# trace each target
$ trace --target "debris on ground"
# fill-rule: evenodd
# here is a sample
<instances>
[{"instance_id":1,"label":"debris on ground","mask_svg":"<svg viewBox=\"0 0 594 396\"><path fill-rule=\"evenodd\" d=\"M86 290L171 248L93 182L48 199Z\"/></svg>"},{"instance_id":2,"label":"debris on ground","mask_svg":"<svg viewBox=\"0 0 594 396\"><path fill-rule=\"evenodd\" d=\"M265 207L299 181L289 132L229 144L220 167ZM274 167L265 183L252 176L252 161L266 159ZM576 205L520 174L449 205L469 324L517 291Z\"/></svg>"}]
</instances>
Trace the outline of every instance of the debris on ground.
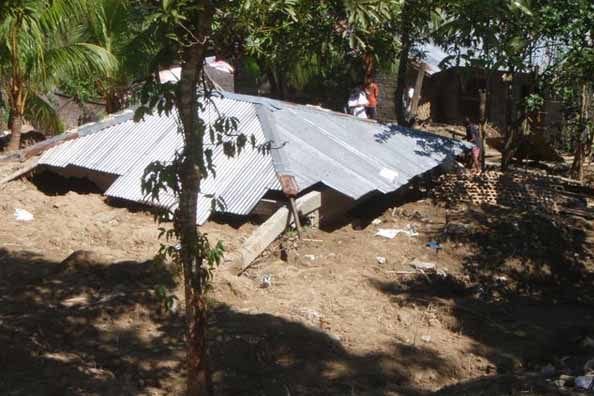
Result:
<instances>
[{"instance_id":1,"label":"debris on ground","mask_svg":"<svg viewBox=\"0 0 594 396\"><path fill-rule=\"evenodd\" d=\"M427 247L435 250L436 254L440 249L441 251L442 247L440 243L436 241L431 241L427 243L426 246Z\"/></svg>"},{"instance_id":2,"label":"debris on ground","mask_svg":"<svg viewBox=\"0 0 594 396\"><path fill-rule=\"evenodd\" d=\"M33 221L34 217L31 213L24 209L16 208L14 214L16 220L19 221L24 222L28 222Z\"/></svg>"},{"instance_id":3,"label":"debris on ground","mask_svg":"<svg viewBox=\"0 0 594 396\"><path fill-rule=\"evenodd\" d=\"M385 257L381 256L377 256L376 259L377 263L381 265L382 265L386 264L387 260Z\"/></svg>"},{"instance_id":4,"label":"debris on ground","mask_svg":"<svg viewBox=\"0 0 594 396\"><path fill-rule=\"evenodd\" d=\"M419 236L414 226L412 226L409 224L403 229L385 229L379 228L375 235L389 239L393 239L400 234L404 234L410 237Z\"/></svg>"},{"instance_id":5,"label":"debris on ground","mask_svg":"<svg viewBox=\"0 0 594 396\"><path fill-rule=\"evenodd\" d=\"M436 271L437 266L433 263L429 262L425 262L414 260L411 264L412 267L417 270L422 271Z\"/></svg>"},{"instance_id":6,"label":"debris on ground","mask_svg":"<svg viewBox=\"0 0 594 396\"><path fill-rule=\"evenodd\" d=\"M261 284L261 288L269 288L272 284L272 276L269 274L265 274L262 278Z\"/></svg>"},{"instance_id":7,"label":"debris on ground","mask_svg":"<svg viewBox=\"0 0 594 396\"><path fill-rule=\"evenodd\" d=\"M492 207L461 203L448 208L437 202L406 198L381 212L370 213L365 219L382 218L395 229L418 226L418 238L376 238L375 231L355 232L347 224L331 229L308 229L302 241L288 234L275 243L240 278L228 261L216 268L209 298L209 326L215 394L278 394L270 378L282 378L291 394L324 395L364 394L473 395L521 394L532 385L530 373L541 379L557 369L544 385L558 393L532 392L533 396L575 393L575 378L591 375L588 362L593 356L593 262L587 246L594 233L590 220L509 207ZM158 230L150 213L109 204L99 194L70 192L48 195L26 181L9 183L0 193L0 214L10 226L0 228L0 343L8 348L0 352L0 362L15 361L3 370L0 394L44 394L49 383L54 394L111 394L182 395L184 382L183 303L175 313L164 312L154 290L177 272L163 274L152 258L159 247ZM258 225L248 221L232 225L210 222L201 229L214 241L224 240L227 253L235 252ZM17 223L12 213L17 206L36 214L34 223ZM447 246L436 258L424 244L433 241ZM184 301L175 275L168 291ZM434 264L417 269L410 264L415 262ZM56 383L55 378L68 378L68 383ZM280 245L288 251L283 259ZM405 378L406 390L399 386Z\"/></svg>"}]
</instances>

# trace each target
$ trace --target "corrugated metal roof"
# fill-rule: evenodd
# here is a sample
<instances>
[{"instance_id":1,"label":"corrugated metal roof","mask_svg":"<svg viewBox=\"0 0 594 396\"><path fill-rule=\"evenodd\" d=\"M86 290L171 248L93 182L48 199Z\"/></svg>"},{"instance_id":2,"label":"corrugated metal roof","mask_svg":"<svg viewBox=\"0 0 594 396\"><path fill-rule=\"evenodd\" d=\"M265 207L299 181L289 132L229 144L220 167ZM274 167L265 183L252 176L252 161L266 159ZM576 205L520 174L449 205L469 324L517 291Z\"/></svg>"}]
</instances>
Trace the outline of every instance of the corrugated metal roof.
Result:
<instances>
[{"instance_id":1,"label":"corrugated metal roof","mask_svg":"<svg viewBox=\"0 0 594 396\"><path fill-rule=\"evenodd\" d=\"M211 196L216 198L222 206L217 211L246 216L269 190L282 190L276 174L293 176L300 192L318 183L324 184L356 200L374 191L386 193L396 190L414 177L431 169L464 149L465 143L414 130L361 120L347 115L265 98L226 93L222 97L213 99L216 109L209 105L201 115L207 124L214 122L220 113L239 119L239 132L255 138L258 145L271 142L272 150L268 153L247 146L236 158L227 158L221 146L213 145L207 135L204 144L213 149L213 163L216 173L202 182L197 219L202 225L209 217L213 208ZM147 165L154 161L169 162L183 145L182 136L178 133L175 113L168 116L147 116L142 122L134 123L129 113L114 117L105 124L100 123L79 129L86 132L81 138L67 142L48 151L39 163L60 168L74 166L121 176L106 191L105 195L139 202L146 202L141 191L141 179ZM163 191L160 195L160 205L175 207L176 201L171 192Z\"/></svg>"}]
</instances>

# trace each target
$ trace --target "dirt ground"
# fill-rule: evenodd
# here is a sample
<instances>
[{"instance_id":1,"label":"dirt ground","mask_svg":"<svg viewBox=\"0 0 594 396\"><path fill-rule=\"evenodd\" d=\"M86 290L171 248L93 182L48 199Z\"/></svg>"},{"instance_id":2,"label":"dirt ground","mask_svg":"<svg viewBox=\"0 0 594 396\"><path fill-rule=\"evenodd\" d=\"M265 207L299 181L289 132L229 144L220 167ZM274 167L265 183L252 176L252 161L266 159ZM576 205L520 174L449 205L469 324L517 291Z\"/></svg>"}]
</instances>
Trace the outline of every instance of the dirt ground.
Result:
<instances>
[{"instance_id":1,"label":"dirt ground","mask_svg":"<svg viewBox=\"0 0 594 396\"><path fill-rule=\"evenodd\" d=\"M428 395L544 395L571 394L571 386L559 388L560 375L582 375L584 362L594 357L594 266L591 250L592 223L585 220L500 208L458 206L448 209L425 197L408 194L374 201L331 230L308 229L302 242L290 233L272 247L242 278L230 262L217 269L211 294L210 353L216 395ZM36 178L37 185L27 181L12 182L0 190L0 348L0 395L178 395L184 387L182 309L164 310L159 289L166 288L170 294L180 296L175 273L152 260L158 248L157 229L149 212L106 201L93 187L80 182L58 188L50 179ZM222 240L229 251L234 251L257 225L210 221L204 228L211 240ZM399 235L391 240L374 235L381 228L412 229L418 236ZM34 214L31 222L16 222L14 212L18 207ZM411 265L436 264L422 273ZM425 246L430 241L440 242L440 250ZM264 276L272 281L268 288L261 287Z\"/></svg>"}]
</instances>

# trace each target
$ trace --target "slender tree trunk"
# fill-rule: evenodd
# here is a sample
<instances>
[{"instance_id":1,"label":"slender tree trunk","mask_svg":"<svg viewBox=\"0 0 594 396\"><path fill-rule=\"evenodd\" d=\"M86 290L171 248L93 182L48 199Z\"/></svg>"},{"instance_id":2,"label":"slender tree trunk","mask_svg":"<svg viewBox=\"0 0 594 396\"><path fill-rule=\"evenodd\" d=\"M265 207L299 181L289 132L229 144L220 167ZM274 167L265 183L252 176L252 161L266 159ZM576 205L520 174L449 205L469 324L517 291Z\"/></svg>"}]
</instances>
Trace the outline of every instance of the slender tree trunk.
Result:
<instances>
[{"instance_id":1,"label":"slender tree trunk","mask_svg":"<svg viewBox=\"0 0 594 396\"><path fill-rule=\"evenodd\" d=\"M177 96L177 104L184 137L184 156L180 172L181 190L179 200L179 207L176 214L174 224L180 236L181 254L184 279L186 318L187 356L187 395L192 396L212 395L213 391L208 364L207 339L207 305L205 297L206 279L204 273L202 252L199 247L200 236L196 220L198 196L204 163L204 151L203 142L205 127L198 114L198 95L197 88L202 71L212 16L211 1L201 0L202 7L193 20L194 29L190 44L185 47L182 57L182 67Z\"/></svg>"},{"instance_id":2,"label":"slender tree trunk","mask_svg":"<svg viewBox=\"0 0 594 396\"><path fill-rule=\"evenodd\" d=\"M397 79L397 85L395 94L396 98L396 115L398 124L408 126L408 122L405 105L404 98L406 86L406 75L407 71L409 54L411 45L408 29L406 27L402 34L402 48L400 52Z\"/></svg>"},{"instance_id":3,"label":"slender tree trunk","mask_svg":"<svg viewBox=\"0 0 594 396\"><path fill-rule=\"evenodd\" d=\"M188 377L187 381L188 395L193 396L211 395L212 391L207 361L207 307L204 295L204 285L201 278L202 264L202 258L196 254L199 238L196 220L198 194L200 190L200 165L202 160L204 128L198 118L198 102L197 88L204 58L205 48L200 45L193 45L184 51L179 91L178 108L183 130L185 144L184 149L184 158L181 171L181 191L179 201L179 207L176 219L176 226L180 231L180 241L184 278L188 351Z\"/></svg>"},{"instance_id":4,"label":"slender tree trunk","mask_svg":"<svg viewBox=\"0 0 594 396\"><path fill-rule=\"evenodd\" d=\"M20 147L22 126L23 124L23 119L22 115L13 113L11 121L11 127L10 125L11 134L7 149L8 152L17 151Z\"/></svg>"},{"instance_id":5,"label":"slender tree trunk","mask_svg":"<svg viewBox=\"0 0 594 396\"><path fill-rule=\"evenodd\" d=\"M502 154L501 167L503 171L507 170L515 152L516 148L516 129L513 123L515 116L515 110L513 94L513 86L514 82L512 73L511 79L508 83L506 96L505 117L505 141Z\"/></svg>"},{"instance_id":6,"label":"slender tree trunk","mask_svg":"<svg viewBox=\"0 0 594 396\"><path fill-rule=\"evenodd\" d=\"M482 171L485 171L486 167L485 163L486 157L486 143L485 145L486 137L486 120L487 120L486 116L487 96L487 89L479 90L480 105L479 110L480 108L480 123L481 145L481 159L480 157Z\"/></svg>"},{"instance_id":7,"label":"slender tree trunk","mask_svg":"<svg viewBox=\"0 0 594 396\"><path fill-rule=\"evenodd\" d=\"M397 84L395 96L396 106L396 116L398 124L408 126L408 122L405 105L404 98L406 87L406 78L409 56L412 44L410 35L411 25L410 8L412 7L411 0L405 0L403 6L401 18L401 43L402 47L399 56L399 61L397 79Z\"/></svg>"},{"instance_id":8,"label":"slender tree trunk","mask_svg":"<svg viewBox=\"0 0 594 396\"><path fill-rule=\"evenodd\" d=\"M589 150L588 145L590 142L590 134L587 125L589 118L589 112L591 101L591 93L588 84L583 84L582 88L581 103L581 109L579 118L578 133L574 157L574 159L571 170L571 176L579 181L583 180L584 172L584 163Z\"/></svg>"}]
</instances>

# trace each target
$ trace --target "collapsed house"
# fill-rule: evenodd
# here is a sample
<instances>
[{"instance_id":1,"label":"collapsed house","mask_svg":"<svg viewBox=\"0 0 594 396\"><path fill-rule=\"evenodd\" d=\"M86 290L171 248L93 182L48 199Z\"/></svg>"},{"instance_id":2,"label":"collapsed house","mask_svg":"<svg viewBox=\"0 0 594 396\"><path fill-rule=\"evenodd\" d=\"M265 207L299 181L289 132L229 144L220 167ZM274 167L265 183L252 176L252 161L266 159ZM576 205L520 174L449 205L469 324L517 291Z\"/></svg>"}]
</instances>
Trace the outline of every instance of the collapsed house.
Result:
<instances>
[{"instance_id":1,"label":"collapsed house","mask_svg":"<svg viewBox=\"0 0 594 396\"><path fill-rule=\"evenodd\" d=\"M207 124L212 124L221 114L239 120L238 132L254 138L256 146L268 144L270 150L259 150L248 145L241 153L231 158L225 154L221 145L215 145L206 135L204 145L212 149L214 170L202 183L197 212L197 223L204 224L214 212L240 216L247 216L269 207L268 215L285 206L285 195L297 198L297 207L302 213L318 211L320 221L347 210L360 201L375 194L385 194L393 192L410 182L415 177L430 171L464 151L466 143L394 125L385 125L314 107L293 104L266 98L223 92L204 108L200 115ZM141 122L133 122L133 111L129 110L100 122L79 127L76 137L50 149L43 154L37 164L64 176L83 177L91 180L101 188L106 196L145 204L175 207L175 198L170 191L161 191L158 204L146 198L141 189L141 181L145 168L154 161L169 162L183 145L183 139L178 130L176 114L146 116ZM284 229L287 223L285 218L278 225ZM212 205L212 198L216 199L219 205Z\"/></svg>"}]
</instances>

